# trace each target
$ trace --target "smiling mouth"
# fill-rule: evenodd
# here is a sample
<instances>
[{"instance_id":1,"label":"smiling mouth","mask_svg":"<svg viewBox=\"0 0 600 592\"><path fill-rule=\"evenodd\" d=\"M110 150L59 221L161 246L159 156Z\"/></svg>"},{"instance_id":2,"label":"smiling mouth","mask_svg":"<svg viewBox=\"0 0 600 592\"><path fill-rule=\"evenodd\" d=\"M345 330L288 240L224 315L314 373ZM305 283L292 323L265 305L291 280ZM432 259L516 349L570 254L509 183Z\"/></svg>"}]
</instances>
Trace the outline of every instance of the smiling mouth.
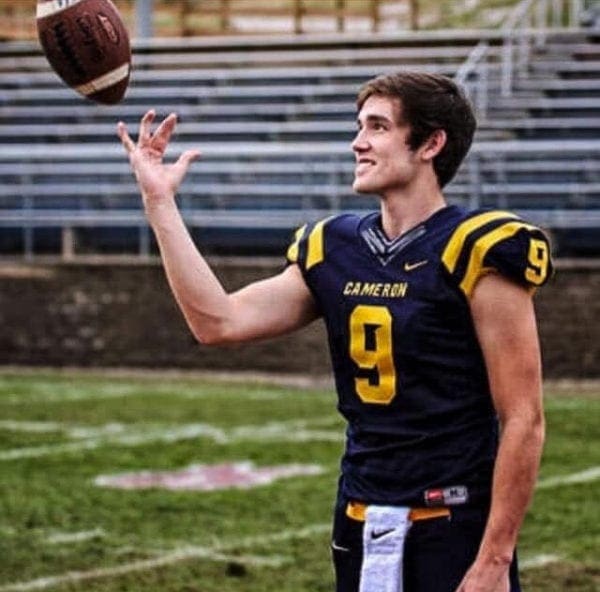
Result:
<instances>
[{"instance_id":1,"label":"smiling mouth","mask_svg":"<svg viewBox=\"0 0 600 592\"><path fill-rule=\"evenodd\" d=\"M359 160L361 161L357 161L355 168L355 172L358 176L359 175L365 172L373 166L375 165L375 162L370 160Z\"/></svg>"}]
</instances>

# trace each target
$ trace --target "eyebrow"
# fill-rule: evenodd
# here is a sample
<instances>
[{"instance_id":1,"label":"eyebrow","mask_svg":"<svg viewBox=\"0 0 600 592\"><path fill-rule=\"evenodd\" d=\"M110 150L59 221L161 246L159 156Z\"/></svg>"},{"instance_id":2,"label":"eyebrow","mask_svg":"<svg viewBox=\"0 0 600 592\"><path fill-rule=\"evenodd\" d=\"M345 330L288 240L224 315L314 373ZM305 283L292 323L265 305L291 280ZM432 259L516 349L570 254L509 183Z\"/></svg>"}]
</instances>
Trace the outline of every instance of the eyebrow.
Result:
<instances>
[{"instance_id":1,"label":"eyebrow","mask_svg":"<svg viewBox=\"0 0 600 592\"><path fill-rule=\"evenodd\" d=\"M378 123L393 124L392 120L382 115L370 114L365 119L365 123ZM359 116L356 121L357 125L361 125L362 123Z\"/></svg>"}]
</instances>

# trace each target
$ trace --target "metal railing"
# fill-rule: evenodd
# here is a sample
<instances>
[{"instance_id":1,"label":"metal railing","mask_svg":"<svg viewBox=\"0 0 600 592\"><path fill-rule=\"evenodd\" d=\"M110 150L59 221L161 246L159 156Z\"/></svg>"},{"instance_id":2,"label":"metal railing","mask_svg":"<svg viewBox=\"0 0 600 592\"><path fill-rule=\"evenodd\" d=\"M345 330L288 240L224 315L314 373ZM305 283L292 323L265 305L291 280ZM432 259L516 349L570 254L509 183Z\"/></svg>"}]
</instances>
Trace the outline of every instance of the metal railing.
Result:
<instances>
[{"instance_id":1,"label":"metal railing","mask_svg":"<svg viewBox=\"0 0 600 592\"><path fill-rule=\"evenodd\" d=\"M590 0L523 0L510 13L502 26L502 44L500 58L500 94L505 97L512 96L515 80L526 75L533 50L544 46L549 31L570 30L579 29L585 13L593 9L594 3ZM492 60L488 41L481 41L474 49L455 75L455 80L465 87L480 117L486 118L489 102L489 71Z\"/></svg>"},{"instance_id":2,"label":"metal railing","mask_svg":"<svg viewBox=\"0 0 600 592\"><path fill-rule=\"evenodd\" d=\"M487 114L488 100L488 61L489 43L483 39L476 45L467 58L459 68L454 77L455 81L460 85L465 88L473 103L474 108L480 117L485 118Z\"/></svg>"}]
</instances>

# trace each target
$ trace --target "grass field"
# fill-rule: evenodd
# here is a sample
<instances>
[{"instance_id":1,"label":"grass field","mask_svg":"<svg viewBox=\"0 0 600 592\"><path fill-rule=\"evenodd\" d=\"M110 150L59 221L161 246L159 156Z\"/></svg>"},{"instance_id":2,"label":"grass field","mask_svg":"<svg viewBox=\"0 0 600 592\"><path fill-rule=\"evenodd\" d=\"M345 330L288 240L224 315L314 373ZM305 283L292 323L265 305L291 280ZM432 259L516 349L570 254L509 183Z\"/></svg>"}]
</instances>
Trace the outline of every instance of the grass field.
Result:
<instances>
[{"instance_id":1,"label":"grass field","mask_svg":"<svg viewBox=\"0 0 600 592\"><path fill-rule=\"evenodd\" d=\"M334 396L330 389L285 387L264 383L211 381L187 375L97 375L80 372L6 372L0 373L0 592L39 590L107 592L127 591L196 592L315 592L332 590L333 577L329 561L329 522L344 426L336 414ZM520 547L525 591L589 592L600 590L600 518L598 508L600 496L600 389L547 390L548 439L538 490L522 534ZM316 474L284 477L256 488L213 491L126 490L96 485L97 476L147 471L175 471L194 465L238 462L251 460L257 468L306 465Z\"/></svg>"}]
</instances>

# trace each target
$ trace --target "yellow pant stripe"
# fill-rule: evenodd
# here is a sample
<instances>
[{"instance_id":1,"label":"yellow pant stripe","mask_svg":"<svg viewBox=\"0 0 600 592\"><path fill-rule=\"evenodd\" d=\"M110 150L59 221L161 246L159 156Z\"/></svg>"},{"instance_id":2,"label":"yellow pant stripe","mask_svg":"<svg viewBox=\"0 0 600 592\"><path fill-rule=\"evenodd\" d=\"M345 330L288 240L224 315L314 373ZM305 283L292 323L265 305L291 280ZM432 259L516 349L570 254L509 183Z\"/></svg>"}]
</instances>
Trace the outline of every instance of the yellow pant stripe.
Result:
<instances>
[{"instance_id":1,"label":"yellow pant stripe","mask_svg":"<svg viewBox=\"0 0 600 592\"><path fill-rule=\"evenodd\" d=\"M450 509L446 507L442 507L440 508L414 508L410 510L409 518L412 522L436 518L443 517L449 517L451 514ZM357 521L364 522L366 519L366 511L368 506L366 504L358 502L348 502L346 509L346 515L350 518Z\"/></svg>"}]
</instances>

